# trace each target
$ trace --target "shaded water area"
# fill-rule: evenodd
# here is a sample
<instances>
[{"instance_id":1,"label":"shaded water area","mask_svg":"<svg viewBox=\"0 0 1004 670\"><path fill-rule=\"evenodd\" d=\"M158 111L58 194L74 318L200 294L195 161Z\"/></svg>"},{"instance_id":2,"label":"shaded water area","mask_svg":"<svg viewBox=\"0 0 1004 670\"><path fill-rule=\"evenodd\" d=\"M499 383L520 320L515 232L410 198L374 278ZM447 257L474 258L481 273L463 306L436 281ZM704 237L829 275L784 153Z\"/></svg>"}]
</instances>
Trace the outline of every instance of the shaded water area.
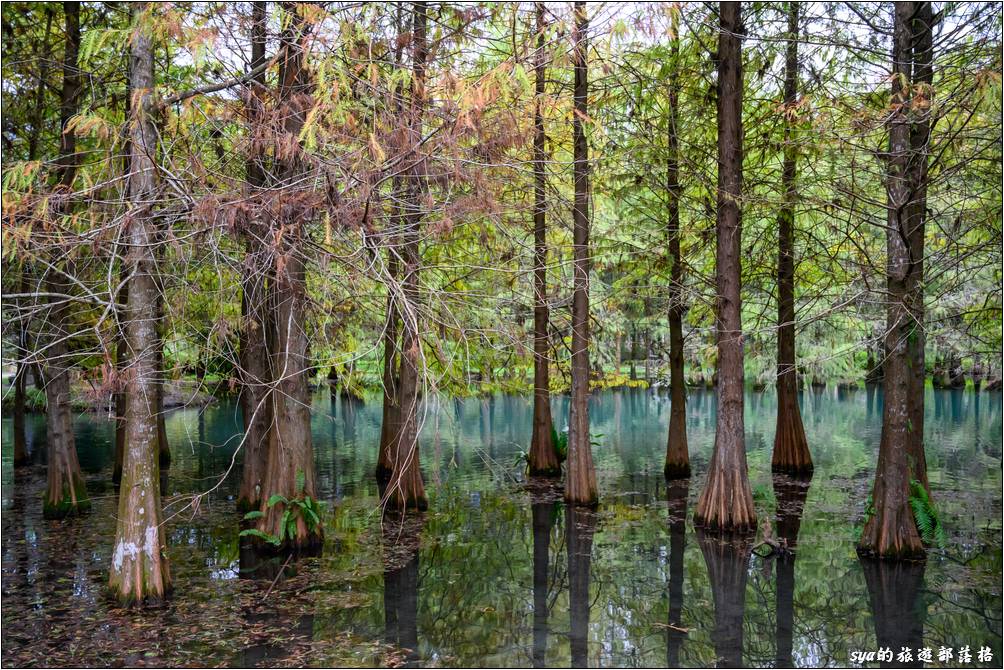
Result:
<instances>
[{"instance_id":1,"label":"shaded water area","mask_svg":"<svg viewBox=\"0 0 1004 670\"><path fill-rule=\"evenodd\" d=\"M853 650L931 646L938 667L938 648L971 646L974 666L999 666L1001 651L1002 395L927 390L926 435L931 484L950 540L944 550L932 550L926 564L895 567L859 560L854 552L876 457L881 418L881 391L804 390L801 409L817 470L810 486L770 476L776 402L772 392L746 394L747 448L757 515L773 519L773 533L797 548L792 556L765 558L750 554L751 542L723 543L692 528L693 509L710 459L715 423L714 392L691 389L687 409L694 478L668 486L661 473L669 414L669 398L639 389L594 393L590 409L601 502L595 513L563 506L558 490L525 483L519 456L528 447L532 407L529 397L429 401L425 406L421 450L431 510L406 524L381 523L374 475L381 405L315 395L313 425L319 497L329 505L324 554L300 563L268 593L270 582L242 579L237 514L234 507L240 460L222 484L239 442L240 410L228 403L170 413L166 421L173 455L165 496L174 595L165 608L143 612L120 611L105 595L117 500L111 482L113 425L102 417L82 413L74 419L77 444L94 508L81 519L53 522L41 519L44 465L13 475L10 417L3 417L2 524L3 660L5 665L233 665L588 666L847 665ZM44 462L44 419L30 416L29 437L38 461ZM189 494L217 487L193 511ZM567 417L567 398L555 398L555 417ZM992 648L993 663L977 663L980 646Z\"/></svg>"}]
</instances>

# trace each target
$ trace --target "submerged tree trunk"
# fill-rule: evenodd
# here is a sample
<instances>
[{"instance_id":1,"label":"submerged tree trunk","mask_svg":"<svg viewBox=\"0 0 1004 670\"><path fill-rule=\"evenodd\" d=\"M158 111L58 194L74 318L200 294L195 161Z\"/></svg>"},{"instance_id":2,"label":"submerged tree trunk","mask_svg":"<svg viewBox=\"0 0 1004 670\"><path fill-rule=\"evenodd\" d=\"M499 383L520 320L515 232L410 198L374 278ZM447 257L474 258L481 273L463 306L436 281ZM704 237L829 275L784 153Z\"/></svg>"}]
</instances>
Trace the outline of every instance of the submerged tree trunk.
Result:
<instances>
[{"instance_id":1,"label":"submerged tree trunk","mask_svg":"<svg viewBox=\"0 0 1004 670\"><path fill-rule=\"evenodd\" d=\"M565 499L570 503L596 504L598 496L589 429L588 401L589 389L589 274L590 264L588 190L588 147L583 124L587 118L588 72L587 58L588 42L588 21L585 2L577 1L575 5L574 50L574 105L573 128L574 170L574 196L573 215L574 285L572 301L571 388L567 468Z\"/></svg>"},{"instance_id":2,"label":"submerged tree trunk","mask_svg":"<svg viewBox=\"0 0 1004 670\"><path fill-rule=\"evenodd\" d=\"M687 636L682 621L685 568L686 519L689 490L689 479L677 479L667 484L667 503L670 539L669 560L669 599L667 637L667 668L680 667L679 652L683 641Z\"/></svg>"},{"instance_id":3,"label":"submerged tree trunk","mask_svg":"<svg viewBox=\"0 0 1004 670\"><path fill-rule=\"evenodd\" d=\"M713 597L715 622L712 637L718 661L717 667L735 668L742 667L743 635L743 623L748 562L752 551L752 539L743 537L727 538L716 534L710 535L699 529L696 536L707 567Z\"/></svg>"},{"instance_id":4,"label":"submerged tree trunk","mask_svg":"<svg viewBox=\"0 0 1004 670\"><path fill-rule=\"evenodd\" d=\"M916 342L923 340L923 268L922 264L923 218L913 216L910 162L911 135L910 92L913 35L911 29L916 3L900 2L895 5L892 92L887 169L888 226L887 231L887 321L883 419L875 481L872 495L874 514L866 521L858 547L859 553L893 559L924 559L925 552L909 502L911 478L919 478L917 454L922 452L923 395L919 391L913 367L924 355L915 351Z\"/></svg>"},{"instance_id":5,"label":"submerged tree trunk","mask_svg":"<svg viewBox=\"0 0 1004 670\"><path fill-rule=\"evenodd\" d=\"M745 447L743 407L744 378L740 288L741 274L741 219L740 202L742 190L742 68L740 38L742 32L740 3L721 2L720 19L717 97L718 113L718 193L716 273L717 285L716 334L718 354L717 361L717 420L714 448L707 481L698 501L695 513L695 524L711 528L742 531L755 529L755 512L748 477Z\"/></svg>"},{"instance_id":6,"label":"submerged tree trunk","mask_svg":"<svg viewBox=\"0 0 1004 670\"><path fill-rule=\"evenodd\" d=\"M546 266L547 262L546 217L545 133L542 108L546 74L545 59L545 6L539 2L534 4L536 9L537 50L535 57L535 92L533 162L534 180L534 328L533 332L534 368L534 399L531 446L529 456L529 474L534 475L559 476L561 468L552 440L553 419L551 415L549 369L550 362L548 332L549 311L547 301Z\"/></svg>"},{"instance_id":7,"label":"submerged tree trunk","mask_svg":"<svg viewBox=\"0 0 1004 670\"><path fill-rule=\"evenodd\" d=\"M129 193L132 209L126 240L129 245L127 259L131 272L126 325L129 349L132 353L127 378L127 403L125 444L115 540L110 570L110 588L119 602L128 605L140 605L161 600L172 587L166 554L166 535L162 519L159 464L157 446L156 386L157 378L157 288L154 246L158 236L151 206L155 193L156 131L152 120L154 83L153 68L153 46L150 36L140 28L131 37L130 83L138 98L131 130L131 168ZM147 4L140 4L136 12L148 11Z\"/></svg>"},{"instance_id":8,"label":"submerged tree trunk","mask_svg":"<svg viewBox=\"0 0 1004 670\"><path fill-rule=\"evenodd\" d=\"M778 249L778 300L777 385L778 403L772 465L772 471L795 475L812 473L813 465L806 438L797 397L797 378L795 354L795 286L794 233L796 194L796 165L797 149L794 132L797 97L798 55L798 2L788 2L788 30L784 90L784 105L785 121L782 178L783 204L778 219L779 228Z\"/></svg>"},{"instance_id":9,"label":"submerged tree trunk","mask_svg":"<svg viewBox=\"0 0 1004 670\"><path fill-rule=\"evenodd\" d=\"M583 668L588 666L588 637L591 600L589 594L592 543L598 518L594 512L584 507L575 505L567 505L565 509L566 537L568 562L569 614L570 619L569 638L571 654L571 666L575 668Z\"/></svg>"},{"instance_id":10,"label":"submerged tree trunk","mask_svg":"<svg viewBox=\"0 0 1004 670\"><path fill-rule=\"evenodd\" d=\"M68 297L52 297L47 314L48 345L44 359L43 375L47 409L47 487L42 509L45 518L60 518L78 514L90 507L76 451L72 425L69 336L69 313ZM75 133L64 130L77 111L80 81L77 59L80 41L80 3L66 2L64 6L65 36L63 71L63 84L60 109L61 127L59 154L57 160L58 189L63 192L71 191L77 168ZM72 290L59 267L73 273L66 260L54 258L52 267L45 273L47 290L55 296L67 295ZM68 214L64 206L57 206L57 217Z\"/></svg>"},{"instance_id":11,"label":"submerged tree trunk","mask_svg":"<svg viewBox=\"0 0 1004 670\"><path fill-rule=\"evenodd\" d=\"M393 466L393 472L385 498L389 507L426 509L428 504L420 469L418 412L419 396L418 389L422 356L420 339L419 278L421 261L419 246L423 203L427 190L425 176L425 160L416 160L408 179L406 207L406 223L403 239L403 286L405 300L402 311L403 329L400 392L400 430ZM427 6L426 2L415 2L412 7L413 19L412 43L413 49L412 99L410 113L410 140L417 148L422 135L425 102L425 78L428 49L426 40Z\"/></svg>"},{"instance_id":12,"label":"submerged tree trunk","mask_svg":"<svg viewBox=\"0 0 1004 670\"><path fill-rule=\"evenodd\" d=\"M260 507L268 448L268 434L272 416L269 383L273 377L269 362L270 344L274 344L272 314L266 268L272 264L265 241L268 232L261 219L249 217L244 237L246 253L242 279L242 323L240 346L241 402L244 433L244 456L237 506L239 510L246 512ZM252 70L265 64L267 8L263 0L252 5ZM266 78L263 71L253 79L248 94L249 104L247 110L249 127L262 122L262 89ZM252 150L246 165L246 176L252 200L258 195L258 189L265 185L265 170Z\"/></svg>"},{"instance_id":13,"label":"submerged tree trunk","mask_svg":"<svg viewBox=\"0 0 1004 670\"><path fill-rule=\"evenodd\" d=\"M683 294L683 266L680 239L679 131L679 92L680 88L679 69L679 11L673 11L671 15L671 70L669 91L667 184L668 210L668 239L670 270L669 312L668 316L670 345L670 413L667 448L663 475L668 479L689 477L691 473L686 422L686 391L685 387L682 321L685 310Z\"/></svg>"},{"instance_id":14,"label":"submerged tree trunk","mask_svg":"<svg viewBox=\"0 0 1004 670\"><path fill-rule=\"evenodd\" d=\"M268 438L266 466L263 483L258 531L281 538L285 512L294 510L283 503L267 504L273 496L280 495L290 500L316 499L313 447L310 423L310 407L308 343L306 328L306 266L305 259L307 206L287 202L271 234L276 240L272 294L274 340L273 365L275 377L270 389L272 417ZM293 16L281 36L278 98L282 127L279 141L293 147L287 156L277 161L280 183L289 186L302 177L304 165L298 140L310 105L310 82L305 66L304 45L308 28L296 6L289 2L286 10ZM311 522L301 513L295 513L295 533L286 533L280 546L282 552L310 553L320 550L324 532L320 524Z\"/></svg>"}]
</instances>

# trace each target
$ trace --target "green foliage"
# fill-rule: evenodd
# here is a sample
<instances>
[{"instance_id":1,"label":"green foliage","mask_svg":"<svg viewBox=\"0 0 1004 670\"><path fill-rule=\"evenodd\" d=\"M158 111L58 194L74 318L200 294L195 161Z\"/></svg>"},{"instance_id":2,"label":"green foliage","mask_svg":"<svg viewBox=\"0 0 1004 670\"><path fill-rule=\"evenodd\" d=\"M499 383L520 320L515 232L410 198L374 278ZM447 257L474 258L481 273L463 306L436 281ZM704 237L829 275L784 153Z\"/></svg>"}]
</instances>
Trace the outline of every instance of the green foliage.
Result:
<instances>
[{"instance_id":1,"label":"green foliage","mask_svg":"<svg viewBox=\"0 0 1004 670\"><path fill-rule=\"evenodd\" d=\"M288 498L280 494L273 494L266 503L266 508L270 509L279 504L284 507L279 525L279 531L277 535L255 528L244 529L240 532L240 536L255 537L278 547L288 538L292 539L296 534L298 520L302 519L307 529L311 533L321 525L321 516L323 512L323 503L304 494L305 482L305 473L300 469L296 474L296 489L299 496L292 498ZM244 515L244 521L258 520L266 515L260 510L253 510Z\"/></svg>"},{"instance_id":2,"label":"green foliage","mask_svg":"<svg viewBox=\"0 0 1004 670\"><path fill-rule=\"evenodd\" d=\"M910 485L909 503L912 510L917 527L925 544L944 548L947 544L947 535L942 525L937 511L925 488L918 480L912 479Z\"/></svg>"},{"instance_id":3,"label":"green foliage","mask_svg":"<svg viewBox=\"0 0 1004 670\"><path fill-rule=\"evenodd\" d=\"M558 433L552 421L551 429L552 445L560 463L562 463L567 459L568 451L568 433L567 428Z\"/></svg>"}]
</instances>

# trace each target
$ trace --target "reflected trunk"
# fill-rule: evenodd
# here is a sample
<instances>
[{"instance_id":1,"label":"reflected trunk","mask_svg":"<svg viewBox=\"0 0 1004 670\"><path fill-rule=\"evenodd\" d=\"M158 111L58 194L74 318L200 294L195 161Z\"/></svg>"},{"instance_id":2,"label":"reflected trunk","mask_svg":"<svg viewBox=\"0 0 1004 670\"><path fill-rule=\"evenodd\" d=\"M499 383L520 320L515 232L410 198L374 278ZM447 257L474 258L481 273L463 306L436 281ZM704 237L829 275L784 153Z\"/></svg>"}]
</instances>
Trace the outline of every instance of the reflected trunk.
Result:
<instances>
[{"instance_id":1,"label":"reflected trunk","mask_svg":"<svg viewBox=\"0 0 1004 670\"><path fill-rule=\"evenodd\" d=\"M384 595L385 637L388 642L401 648L405 653L403 667L419 667L419 644L417 627L418 613L418 586L420 535L425 522L422 515L403 517L390 511L381 526L384 546Z\"/></svg>"},{"instance_id":2,"label":"reflected trunk","mask_svg":"<svg viewBox=\"0 0 1004 670\"><path fill-rule=\"evenodd\" d=\"M717 667L742 667L743 635L743 623L748 564L752 550L752 535L744 535L709 533L698 528L697 537L709 574L715 610L715 623L712 635L717 657Z\"/></svg>"},{"instance_id":3,"label":"reflected trunk","mask_svg":"<svg viewBox=\"0 0 1004 670\"><path fill-rule=\"evenodd\" d=\"M875 628L877 647L892 649L894 661L881 663L881 667L922 667L922 663L916 661L916 653L923 645L923 629L925 609L920 593L924 579L925 563L904 561L893 562L862 557L860 561L868 591ZM912 649L914 658L912 663L896 662L895 657L903 646Z\"/></svg>"},{"instance_id":4,"label":"reflected trunk","mask_svg":"<svg viewBox=\"0 0 1004 670\"><path fill-rule=\"evenodd\" d=\"M679 667L679 656L680 648L687 635L682 624L685 565L684 567L686 523L689 488L689 478L667 482L667 503L670 541L669 558L669 607L667 635L667 668Z\"/></svg>"},{"instance_id":5,"label":"reflected trunk","mask_svg":"<svg viewBox=\"0 0 1004 670\"><path fill-rule=\"evenodd\" d=\"M597 523L597 516L588 507L573 505L565 505L567 541L570 621L569 637L572 667L588 667L588 639L590 611L590 602L589 592L592 542Z\"/></svg>"},{"instance_id":6,"label":"reflected trunk","mask_svg":"<svg viewBox=\"0 0 1004 670\"><path fill-rule=\"evenodd\" d=\"M776 536L783 544L784 551L777 557L776 610L777 623L776 640L776 660L775 667L792 667L794 611L795 563L799 530L810 481L794 479L784 475L775 475L773 482L777 503Z\"/></svg>"}]
</instances>

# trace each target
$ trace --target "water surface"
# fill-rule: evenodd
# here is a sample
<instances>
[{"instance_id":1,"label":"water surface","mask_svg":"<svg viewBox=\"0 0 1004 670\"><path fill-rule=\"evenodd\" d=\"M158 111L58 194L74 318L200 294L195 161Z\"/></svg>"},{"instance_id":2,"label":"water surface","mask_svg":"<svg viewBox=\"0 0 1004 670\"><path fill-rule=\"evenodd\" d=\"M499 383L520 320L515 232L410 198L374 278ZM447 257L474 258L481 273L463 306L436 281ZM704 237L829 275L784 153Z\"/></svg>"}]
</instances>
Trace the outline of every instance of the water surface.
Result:
<instances>
[{"instance_id":1,"label":"water surface","mask_svg":"<svg viewBox=\"0 0 1004 670\"><path fill-rule=\"evenodd\" d=\"M116 608L104 593L117 504L111 478L113 426L103 417L82 413L75 418L76 440L94 510L82 519L52 522L40 518L44 475L44 417L29 417L28 433L39 463L24 474L11 469L10 417L3 417L2 525L3 663L9 665L272 665L569 666L847 665L853 650L931 646L936 666L939 647L970 648L990 647L997 667L1001 656L1001 512L1002 394L928 390L925 428L931 484L949 535L948 547L932 551L926 564L893 568L857 559L854 549L875 462L881 417L881 391L806 390L800 401L816 472L809 486L771 477L769 470L776 404L772 392L746 394L748 461L758 516L796 547L792 558L760 558L746 545L696 533L691 518L715 437L714 393L691 389L687 410L694 478L668 487L662 476L669 398L641 390L597 392L590 408L601 503L596 513L566 508L557 490L526 483L519 455L528 445L532 404L522 397L429 401L420 445L431 510L406 524L381 523L374 473L381 406L316 394L312 422L319 496L329 507L324 556L304 562L277 584L239 578L242 566L234 499L239 471L240 410L228 403L170 413L166 421L173 455L165 496L174 594L166 608L132 613ZM555 417L567 416L567 398L556 398ZM212 489L193 510L191 494Z\"/></svg>"}]
</instances>

